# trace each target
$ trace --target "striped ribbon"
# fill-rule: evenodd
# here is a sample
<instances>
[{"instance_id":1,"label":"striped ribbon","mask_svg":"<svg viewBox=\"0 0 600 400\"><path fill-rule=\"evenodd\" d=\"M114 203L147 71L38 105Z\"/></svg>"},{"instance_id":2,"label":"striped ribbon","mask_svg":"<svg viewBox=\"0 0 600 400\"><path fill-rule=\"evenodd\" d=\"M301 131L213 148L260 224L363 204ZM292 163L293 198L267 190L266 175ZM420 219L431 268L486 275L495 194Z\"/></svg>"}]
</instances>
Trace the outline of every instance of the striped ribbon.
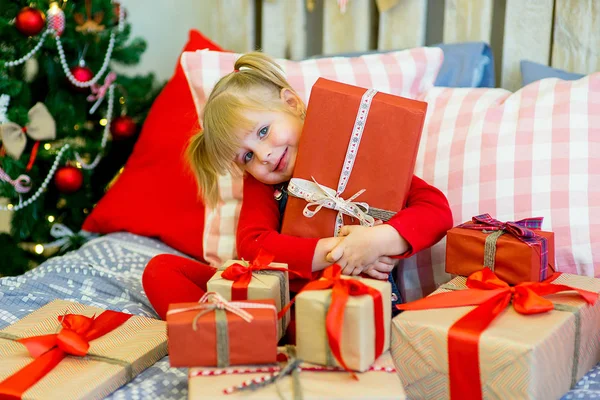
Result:
<instances>
[{"instance_id":1,"label":"striped ribbon","mask_svg":"<svg viewBox=\"0 0 600 400\"><path fill-rule=\"evenodd\" d=\"M343 199L341 195L345 190L355 162L373 98L378 92L374 89L369 89L362 96L349 143L338 183L337 190L332 189L320 184L313 178L314 183L303 179L293 178L288 186L288 193L309 202L302 213L309 218L313 216L324 207L338 211L336 219L334 236L338 236L342 226L344 214L357 218L363 226L373 226L374 218L367 214L370 206L366 203L357 203L352 201L366 190L363 188L347 200ZM314 211L309 208L316 205Z\"/></svg>"},{"instance_id":2,"label":"striped ribbon","mask_svg":"<svg viewBox=\"0 0 600 400\"><path fill-rule=\"evenodd\" d=\"M496 241L504 233L510 234L531 247L538 247L540 250L540 280L546 279L548 274L548 246L546 238L535 233L532 229L541 229L543 217L538 217L528 218L517 221L510 221L504 222L494 219L488 213L479 215L473 217L472 221L457 226L461 228L480 230L483 232L490 231L501 232L491 234L486 238L484 254L484 267L489 267L493 272L495 263Z\"/></svg>"},{"instance_id":3,"label":"striped ribbon","mask_svg":"<svg viewBox=\"0 0 600 400\"><path fill-rule=\"evenodd\" d=\"M22 194L29 192L31 189L31 178L24 174L19 175L14 181L1 167L0 169L0 180L8 183L15 188L15 192Z\"/></svg>"}]
</instances>

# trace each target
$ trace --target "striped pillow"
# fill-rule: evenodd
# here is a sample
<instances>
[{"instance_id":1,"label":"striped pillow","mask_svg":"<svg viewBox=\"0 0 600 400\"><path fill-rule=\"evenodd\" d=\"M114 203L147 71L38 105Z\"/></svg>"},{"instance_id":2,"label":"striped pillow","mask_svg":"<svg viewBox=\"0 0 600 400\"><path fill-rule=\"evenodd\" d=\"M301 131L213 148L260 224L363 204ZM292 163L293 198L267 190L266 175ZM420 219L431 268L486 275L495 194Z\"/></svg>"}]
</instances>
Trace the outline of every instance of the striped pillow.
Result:
<instances>
[{"instance_id":1,"label":"striped pillow","mask_svg":"<svg viewBox=\"0 0 600 400\"><path fill-rule=\"evenodd\" d=\"M338 57L314 59L302 61L276 60L282 67L289 82L306 103L313 85L319 77L331 79L358 86L374 88L380 91L414 99L432 87L443 61L443 50L427 47L381 54L370 54L357 57ZM205 208L206 214L204 234L204 258L213 265L217 265L223 260L235 258L235 233L242 197L242 183L240 178L225 176L220 183L221 195L224 201L222 205L216 209ZM233 71L234 63L240 54L204 50L182 53L181 64L186 74L198 113L201 115L205 101L217 81L223 76Z\"/></svg>"},{"instance_id":2,"label":"striped pillow","mask_svg":"<svg viewBox=\"0 0 600 400\"><path fill-rule=\"evenodd\" d=\"M421 97L429 106L415 169L415 173L444 192L450 203L456 225L482 213L488 213L500 220L515 220L532 216L544 216L543 230L555 231L556 249L556 263L558 271L600 277L600 72L577 81L547 79L533 83L513 94L502 89L467 89L433 88ZM445 240L407 260L399 271L406 298L410 300L422 297L450 278L444 271Z\"/></svg>"}]
</instances>

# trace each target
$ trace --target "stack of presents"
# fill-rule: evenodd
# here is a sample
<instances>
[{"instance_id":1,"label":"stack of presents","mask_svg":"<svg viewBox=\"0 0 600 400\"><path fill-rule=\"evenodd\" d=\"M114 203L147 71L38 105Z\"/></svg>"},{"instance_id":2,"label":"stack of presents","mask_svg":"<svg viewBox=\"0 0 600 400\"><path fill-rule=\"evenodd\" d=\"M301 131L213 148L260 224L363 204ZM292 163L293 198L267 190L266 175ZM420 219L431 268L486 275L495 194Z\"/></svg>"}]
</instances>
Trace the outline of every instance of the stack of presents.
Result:
<instances>
[{"instance_id":1,"label":"stack of presents","mask_svg":"<svg viewBox=\"0 0 600 400\"><path fill-rule=\"evenodd\" d=\"M289 290L290 270L264 251L251 261L231 260L208 282L208 292L199 302L171 305L165 322L63 301L54 301L0 332L0 398L51 398L70 394L69 398L103 398L168 353L172 367L189 367L189 399L210 399L219 397L269 399L404 399L557 399L567 392L585 373L600 361L600 306L597 301L600 279L554 272L554 233L541 231L541 218L503 223L484 213L447 232L446 270L456 277L427 297L398 307L402 312L393 318L390 282L342 275L337 264L325 269L320 279L310 282L291 300ZM394 205L405 204L426 112L426 103L320 79L312 91L283 225L286 234L315 237L332 236L343 223L373 223L369 209L394 212ZM289 327L295 326L295 346L281 341ZM318 213L307 215L306 203L323 207ZM345 199L363 190L359 203Z\"/></svg>"}]
</instances>

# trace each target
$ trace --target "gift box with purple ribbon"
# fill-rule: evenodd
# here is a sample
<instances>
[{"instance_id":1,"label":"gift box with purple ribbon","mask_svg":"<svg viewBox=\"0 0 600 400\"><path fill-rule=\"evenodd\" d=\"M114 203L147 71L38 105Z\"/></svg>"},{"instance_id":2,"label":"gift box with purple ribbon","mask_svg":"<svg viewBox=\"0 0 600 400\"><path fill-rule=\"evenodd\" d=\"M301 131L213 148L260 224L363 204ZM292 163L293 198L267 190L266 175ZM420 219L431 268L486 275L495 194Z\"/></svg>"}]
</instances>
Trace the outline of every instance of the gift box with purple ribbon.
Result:
<instances>
[{"instance_id":1,"label":"gift box with purple ribbon","mask_svg":"<svg viewBox=\"0 0 600 400\"><path fill-rule=\"evenodd\" d=\"M488 214L483 214L474 217L469 221L451 229L447 235L446 260L446 272L462 276L467 276L487 266L494 271L499 278L511 284L517 284L523 282L540 281L552 275L555 270L554 243L554 233L540 230L543 221L543 217L528 218L517 221L502 222L493 218Z\"/></svg>"}]
</instances>

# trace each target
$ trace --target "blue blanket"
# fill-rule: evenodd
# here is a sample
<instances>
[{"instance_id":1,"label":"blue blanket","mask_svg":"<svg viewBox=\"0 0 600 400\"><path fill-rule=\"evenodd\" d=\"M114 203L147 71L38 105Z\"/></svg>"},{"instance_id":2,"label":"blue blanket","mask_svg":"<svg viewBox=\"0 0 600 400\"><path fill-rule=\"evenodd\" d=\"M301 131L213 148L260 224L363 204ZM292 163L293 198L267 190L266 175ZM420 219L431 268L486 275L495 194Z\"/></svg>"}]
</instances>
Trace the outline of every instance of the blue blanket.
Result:
<instances>
[{"instance_id":1,"label":"blue blanket","mask_svg":"<svg viewBox=\"0 0 600 400\"><path fill-rule=\"evenodd\" d=\"M92 240L78 250L63 256L50 259L35 269L21 276L0 278L0 329L15 322L54 299L62 299L75 301L85 304L155 318L157 317L143 291L141 280L142 273L148 261L155 255L163 253L182 254L156 240L127 233L115 233ZM113 393L108 399L181 399L187 397L187 369L170 368L167 356L139 375L131 382ZM600 364L583 377L573 390L563 396L562 400L589 399L600 399Z\"/></svg>"},{"instance_id":2,"label":"blue blanket","mask_svg":"<svg viewBox=\"0 0 600 400\"><path fill-rule=\"evenodd\" d=\"M51 258L37 268L21 276L0 278L0 329L15 322L54 299L62 299L76 301L83 304L155 318L157 317L143 291L141 280L142 273L147 263L154 255L162 253L180 254L158 241L126 233L116 233L92 240L78 250L61 257ZM114 399L181 399L187 397L187 370L170 368L168 358L167 356L137 376L132 382L113 393L109 398Z\"/></svg>"}]
</instances>

